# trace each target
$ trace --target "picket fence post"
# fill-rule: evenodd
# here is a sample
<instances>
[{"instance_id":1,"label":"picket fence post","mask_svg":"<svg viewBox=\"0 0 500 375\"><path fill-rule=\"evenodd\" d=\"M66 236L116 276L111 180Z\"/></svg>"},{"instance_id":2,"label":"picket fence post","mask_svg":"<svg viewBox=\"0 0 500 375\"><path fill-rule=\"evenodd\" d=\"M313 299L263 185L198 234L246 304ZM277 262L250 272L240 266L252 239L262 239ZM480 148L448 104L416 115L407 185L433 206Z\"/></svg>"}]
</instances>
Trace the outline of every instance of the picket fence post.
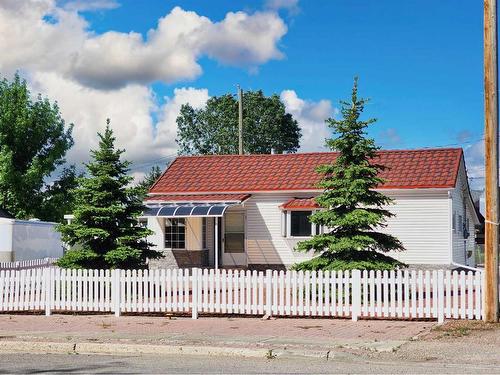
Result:
<instances>
[{"instance_id":1,"label":"picket fence post","mask_svg":"<svg viewBox=\"0 0 500 375\"><path fill-rule=\"evenodd\" d=\"M121 312L121 270L119 269L114 269L112 270L111 279L111 286L112 296L113 304L112 302L114 313L115 313L115 317L119 317Z\"/></svg>"},{"instance_id":2,"label":"picket fence post","mask_svg":"<svg viewBox=\"0 0 500 375\"><path fill-rule=\"evenodd\" d=\"M351 286L352 302L352 309L351 313L352 321L357 321L361 313L361 270L353 270L351 276L352 282Z\"/></svg>"},{"instance_id":3,"label":"picket fence post","mask_svg":"<svg viewBox=\"0 0 500 375\"><path fill-rule=\"evenodd\" d=\"M272 270L268 269L267 271L266 269L266 289L266 314L269 318L272 314Z\"/></svg>"},{"instance_id":4,"label":"picket fence post","mask_svg":"<svg viewBox=\"0 0 500 375\"><path fill-rule=\"evenodd\" d=\"M445 309L444 308L445 299L444 286L444 274L443 270L438 270L437 279L438 287L437 306L438 324L443 324L444 322Z\"/></svg>"},{"instance_id":5,"label":"picket fence post","mask_svg":"<svg viewBox=\"0 0 500 375\"><path fill-rule=\"evenodd\" d=\"M50 317L51 313L52 291L52 283L50 269L46 267L44 268L43 269L43 284L45 307L45 315Z\"/></svg>"},{"instance_id":6,"label":"picket fence post","mask_svg":"<svg viewBox=\"0 0 500 375\"><path fill-rule=\"evenodd\" d=\"M192 298L192 319L197 319L198 317L198 297L199 293L198 286L198 269L193 267L192 272L191 280Z\"/></svg>"}]
</instances>

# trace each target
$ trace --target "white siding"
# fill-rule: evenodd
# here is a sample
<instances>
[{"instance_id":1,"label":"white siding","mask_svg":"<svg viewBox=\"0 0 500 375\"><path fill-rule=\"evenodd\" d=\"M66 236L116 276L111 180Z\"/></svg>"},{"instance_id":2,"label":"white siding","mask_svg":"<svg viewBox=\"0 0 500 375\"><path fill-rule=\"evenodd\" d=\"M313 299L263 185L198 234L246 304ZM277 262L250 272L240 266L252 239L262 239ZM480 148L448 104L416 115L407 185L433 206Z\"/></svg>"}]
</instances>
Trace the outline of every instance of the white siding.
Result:
<instances>
[{"instance_id":1,"label":"white siding","mask_svg":"<svg viewBox=\"0 0 500 375\"><path fill-rule=\"evenodd\" d=\"M55 228L56 224L54 223L39 221L30 221L7 219L0 219L0 258L3 261L19 261L43 258L46 257L52 257L56 258L62 256L64 249L60 234Z\"/></svg>"},{"instance_id":2,"label":"white siding","mask_svg":"<svg viewBox=\"0 0 500 375\"><path fill-rule=\"evenodd\" d=\"M465 265L474 266L475 230L475 225L473 212L474 208L468 196L468 186L465 172L465 168L462 161L456 186L451 193L453 202L452 209L458 220L459 215L462 216L462 220L469 219L469 225L468 229L470 236L465 240L463 236L462 229L457 225L455 231L452 230L452 244L453 262ZM468 251L471 255L471 258L467 258Z\"/></svg>"},{"instance_id":3,"label":"white siding","mask_svg":"<svg viewBox=\"0 0 500 375\"><path fill-rule=\"evenodd\" d=\"M450 264L449 229L451 225L449 216L450 210L450 198L445 190L439 191L413 190L411 191L383 191L396 201L388 209L397 216L388 220L388 226L382 230L394 235L402 241L407 251L389 254L400 260L412 264ZM281 228L281 222L282 218L279 206L294 197L307 197L311 195L267 193L269 194L254 194L245 204L247 212L247 244L248 264L284 264L288 266L309 258L307 254L300 253L293 250L298 240L283 238Z\"/></svg>"},{"instance_id":4,"label":"white siding","mask_svg":"<svg viewBox=\"0 0 500 375\"><path fill-rule=\"evenodd\" d=\"M447 191L420 191L414 190L406 192L396 192L384 191L384 193L394 199L394 204L386 208L395 215L387 221L388 226L380 231L392 234L402 242L406 250L399 252L391 252L387 254L407 264L450 264L449 228L451 224L449 216L450 200Z\"/></svg>"},{"instance_id":5,"label":"white siding","mask_svg":"<svg viewBox=\"0 0 500 375\"><path fill-rule=\"evenodd\" d=\"M281 264L290 265L310 258L305 254L293 251L298 240L288 239L283 237L281 228L282 212L279 206L291 199L295 197L311 197L311 195L289 194L255 194L245 203L247 226L247 250L248 264Z\"/></svg>"}]
</instances>

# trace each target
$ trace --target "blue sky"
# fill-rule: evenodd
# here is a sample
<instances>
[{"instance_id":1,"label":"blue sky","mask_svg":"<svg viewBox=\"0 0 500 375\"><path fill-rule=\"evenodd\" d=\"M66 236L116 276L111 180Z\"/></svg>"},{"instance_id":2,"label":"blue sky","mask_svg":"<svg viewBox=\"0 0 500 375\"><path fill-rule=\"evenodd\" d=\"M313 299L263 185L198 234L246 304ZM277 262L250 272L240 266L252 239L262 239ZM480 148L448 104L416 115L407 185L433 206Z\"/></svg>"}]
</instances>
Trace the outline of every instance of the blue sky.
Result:
<instances>
[{"instance_id":1,"label":"blue sky","mask_svg":"<svg viewBox=\"0 0 500 375\"><path fill-rule=\"evenodd\" d=\"M470 176L482 178L483 91L482 80L482 2L466 0L333 0L329 1L271 0L254 1L86 0L8 0L0 3L0 33L7 33L10 37L0 42L0 48L11 53L0 55L0 74L7 77L17 70L27 78L33 90L58 101L65 120L74 124L75 145L68 157L70 162L80 163L88 157L88 149L95 146L95 132L103 128L106 118L110 116L120 145L127 149L127 157L135 163L138 173L158 160L175 154L175 118L182 103L188 102L199 107L211 96L235 91L238 83L245 89L262 89L268 94L277 93L302 127L304 135L302 151L321 150L328 132L323 120L329 116L335 116L339 100L349 96L354 76L359 76L361 95L372 99L365 114L379 120L369 131L383 148L415 148L453 145L465 147Z\"/></svg>"}]
</instances>

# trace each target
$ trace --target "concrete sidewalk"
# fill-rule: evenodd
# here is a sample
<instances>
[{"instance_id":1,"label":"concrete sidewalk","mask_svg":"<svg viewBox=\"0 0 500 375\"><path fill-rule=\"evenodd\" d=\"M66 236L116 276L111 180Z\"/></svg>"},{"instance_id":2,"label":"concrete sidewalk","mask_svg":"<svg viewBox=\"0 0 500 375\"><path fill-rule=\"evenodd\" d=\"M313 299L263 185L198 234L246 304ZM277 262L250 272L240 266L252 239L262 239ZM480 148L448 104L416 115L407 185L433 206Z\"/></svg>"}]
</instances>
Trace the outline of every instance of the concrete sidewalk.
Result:
<instances>
[{"instance_id":1,"label":"concrete sidewalk","mask_svg":"<svg viewBox=\"0 0 500 375\"><path fill-rule=\"evenodd\" d=\"M124 316L117 318L111 315L54 315L49 317L32 315L0 315L0 351L21 351L107 353L113 354L126 353L176 353L254 356L287 355L328 356L330 352L340 348L361 349L380 351L393 351L404 343L421 334L429 331L435 322L419 322L372 320L354 322L341 319L314 319L308 318L294 319L282 318L267 320L255 318L215 317L204 317L197 320L179 317Z\"/></svg>"}]
</instances>

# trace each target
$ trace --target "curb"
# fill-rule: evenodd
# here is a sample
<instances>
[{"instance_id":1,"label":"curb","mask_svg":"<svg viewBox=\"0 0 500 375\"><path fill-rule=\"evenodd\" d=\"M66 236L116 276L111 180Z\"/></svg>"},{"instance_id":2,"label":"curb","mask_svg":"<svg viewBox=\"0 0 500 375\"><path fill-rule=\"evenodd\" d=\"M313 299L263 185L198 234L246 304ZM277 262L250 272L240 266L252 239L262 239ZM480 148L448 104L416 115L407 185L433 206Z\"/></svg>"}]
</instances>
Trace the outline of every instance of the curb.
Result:
<instances>
[{"instance_id":1,"label":"curb","mask_svg":"<svg viewBox=\"0 0 500 375\"><path fill-rule=\"evenodd\" d=\"M95 343L79 342L37 342L15 341L0 341L0 352L28 352L58 354L92 354L115 355L126 355L147 354L145 355L177 354L211 356L225 356L242 357L265 358L271 359L279 357L294 357L301 356L321 358L331 358L330 351L288 350L257 348L256 349L231 347L168 345L128 344Z\"/></svg>"},{"instance_id":2,"label":"curb","mask_svg":"<svg viewBox=\"0 0 500 375\"><path fill-rule=\"evenodd\" d=\"M296 348L261 348L223 347L203 345L196 346L188 345L130 344L75 342L24 341L0 340L0 352L28 352L58 354L92 354L115 355L135 355L139 354L148 355L170 355L174 354L181 355L224 356L258 358L265 358L270 359L292 357L308 357L328 359L349 356L349 354L334 350L342 348L367 350L381 352L395 352L405 341L394 341L371 343L356 343L340 345L336 345L331 349L319 349L315 350Z\"/></svg>"},{"instance_id":3,"label":"curb","mask_svg":"<svg viewBox=\"0 0 500 375\"><path fill-rule=\"evenodd\" d=\"M130 354L184 354L195 355L218 356L263 357L269 354L269 350L263 349L251 349L239 348L195 346L165 345L127 344L94 343L80 342L70 342L66 343L58 342L37 342L15 341L0 341L0 352L38 352L58 354L69 354L73 353L92 354L115 354L119 355Z\"/></svg>"}]
</instances>

